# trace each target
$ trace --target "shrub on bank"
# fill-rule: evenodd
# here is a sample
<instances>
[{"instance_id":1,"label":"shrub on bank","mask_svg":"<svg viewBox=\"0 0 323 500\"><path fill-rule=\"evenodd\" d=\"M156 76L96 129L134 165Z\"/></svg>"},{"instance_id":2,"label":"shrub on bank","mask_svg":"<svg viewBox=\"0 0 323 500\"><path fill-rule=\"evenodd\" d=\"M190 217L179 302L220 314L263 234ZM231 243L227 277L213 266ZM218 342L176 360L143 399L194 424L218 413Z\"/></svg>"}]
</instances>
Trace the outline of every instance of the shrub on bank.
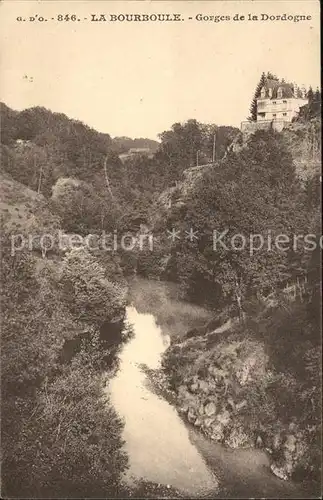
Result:
<instances>
[{"instance_id":1,"label":"shrub on bank","mask_svg":"<svg viewBox=\"0 0 323 500\"><path fill-rule=\"evenodd\" d=\"M4 237L2 248L2 303L4 310L2 321L1 375L2 491L4 498L66 498L115 496L121 474L125 470L127 461L121 449L123 442L121 438L122 424L104 393L104 380L97 369L102 367L102 358L107 354L96 340L96 331L101 317L106 318L102 310L106 303L112 312L121 299L116 287L109 286L105 298L98 297L97 290L104 294L106 277L101 275L102 270L91 260L85 265L73 258L67 260L69 267L65 275L72 287L71 304L65 298L60 279L60 262L36 258L27 251L22 251L12 258L8 242ZM88 341L66 363L61 355L66 342L75 339L85 332ZM93 309L84 322L80 312L84 304ZM101 303L102 307L95 317L95 307ZM114 366L105 364L104 369L108 371ZM107 294L112 291L116 292L115 296Z\"/></svg>"}]
</instances>

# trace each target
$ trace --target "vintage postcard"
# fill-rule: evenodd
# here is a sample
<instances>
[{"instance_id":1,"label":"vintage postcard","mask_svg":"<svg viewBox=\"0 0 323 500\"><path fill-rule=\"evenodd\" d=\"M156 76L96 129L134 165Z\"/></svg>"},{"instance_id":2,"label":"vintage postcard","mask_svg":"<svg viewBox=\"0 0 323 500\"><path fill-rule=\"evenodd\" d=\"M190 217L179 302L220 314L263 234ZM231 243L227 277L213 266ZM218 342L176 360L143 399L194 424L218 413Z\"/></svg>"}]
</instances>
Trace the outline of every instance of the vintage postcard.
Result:
<instances>
[{"instance_id":1,"label":"vintage postcard","mask_svg":"<svg viewBox=\"0 0 323 500\"><path fill-rule=\"evenodd\" d=\"M10 499L181 498L317 498L321 497L321 372L321 145L320 6L317 0L65 1L2 0L0 4L1 77L1 327L1 497Z\"/></svg>"}]
</instances>

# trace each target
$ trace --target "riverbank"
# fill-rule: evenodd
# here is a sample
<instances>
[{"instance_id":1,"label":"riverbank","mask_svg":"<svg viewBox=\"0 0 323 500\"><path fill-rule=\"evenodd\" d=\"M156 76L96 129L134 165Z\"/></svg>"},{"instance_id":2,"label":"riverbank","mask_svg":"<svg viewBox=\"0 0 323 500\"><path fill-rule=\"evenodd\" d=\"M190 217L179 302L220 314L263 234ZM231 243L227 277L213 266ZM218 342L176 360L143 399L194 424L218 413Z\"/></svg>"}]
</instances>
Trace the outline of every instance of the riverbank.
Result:
<instances>
[{"instance_id":1,"label":"riverbank","mask_svg":"<svg viewBox=\"0 0 323 500\"><path fill-rule=\"evenodd\" d=\"M268 341L252 331L254 324L263 328L268 324L278 318L281 313L278 308L274 310L265 309L264 316L256 318L245 318L245 323L229 322L211 332L201 328L192 338L187 336L174 341L164 353L162 362L163 370L148 373L154 389L170 400L175 405L183 419L201 435L214 443L225 446L237 452L253 450L257 453L262 452L267 472L278 477L280 482L288 484L292 478L296 483L292 495L315 497L320 494L319 467L320 447L320 423L317 419L319 402L311 398L311 406L304 407L304 401L308 399L308 380L301 383L292 364L288 367L280 367L275 357L281 356L285 345L280 352L278 338L274 344L273 333Z\"/></svg>"},{"instance_id":2,"label":"riverbank","mask_svg":"<svg viewBox=\"0 0 323 500\"><path fill-rule=\"evenodd\" d=\"M141 498L166 499L177 499L184 498L184 496L181 492L174 488L169 485L167 485L140 480L132 485L127 485L126 483L122 483L118 490L116 497L121 499L128 498L132 498L136 499Z\"/></svg>"},{"instance_id":3,"label":"riverbank","mask_svg":"<svg viewBox=\"0 0 323 500\"><path fill-rule=\"evenodd\" d=\"M153 484L153 491L146 496L156 497L160 485L179 486L180 496L186 487L186 495L194 496L190 490L197 478L197 472L216 478L215 484L207 491L199 492L198 497L239 498L249 497L270 498L296 498L313 497L313 484L306 489L290 480L283 480L275 476L270 469L275 457L266 451L267 443L257 440L259 433L257 426L267 408L259 409L259 400L255 400L251 409L248 398L256 393L250 381L255 379L261 384L266 381L267 359L260 342L253 342L249 339L242 343L236 330L239 324L235 321L228 321L207 333L200 320L205 316L209 325L215 325L218 321L209 321L210 311L199 309L200 326L194 328L194 337L186 338L184 327L188 331L194 323L195 306L190 309L190 304L181 302L174 294L174 289L168 290L167 283L153 282L139 279L134 281L130 293L133 311L131 319L134 324L134 339L125 346L121 358L121 367L113 389L117 409L125 421L124 437L132 474L140 482ZM211 438L206 427L201 425L207 418L212 425L221 407L214 409L209 400L217 390L214 378L215 373L208 370L211 365L213 371L216 360L220 366L230 368L239 375L242 386L238 392L239 402L235 397L230 383L225 391L219 391L221 401L231 404L230 414L230 432L244 423L254 425L253 441L242 447L239 433L233 447ZM192 465L185 464L187 449L193 460ZM189 403L194 405L188 418L189 408L184 400L189 393ZM247 405L238 406L242 399L247 399ZM186 385L185 390L178 391L179 385ZM230 381L233 375L229 372L225 375ZM222 379L217 382L225 389ZM212 379L212 390L207 386ZM225 439L229 438L229 433L225 433ZM244 365L249 366L249 371L245 369Z\"/></svg>"},{"instance_id":4,"label":"riverbank","mask_svg":"<svg viewBox=\"0 0 323 500\"><path fill-rule=\"evenodd\" d=\"M181 411L176 393L170 389L168 377L162 369L151 370L143 366L141 368L147 376L147 386L159 396L164 398L173 405L189 431L190 440L198 449L206 463L217 477L220 485L220 493L214 492L214 498L249 498L251 494L255 498L309 498L310 488L296 484L291 481L283 481L273 475L270 469L271 460L267 452L256 448L242 449L231 449L215 442L196 430L193 424L188 422L185 412Z\"/></svg>"}]
</instances>

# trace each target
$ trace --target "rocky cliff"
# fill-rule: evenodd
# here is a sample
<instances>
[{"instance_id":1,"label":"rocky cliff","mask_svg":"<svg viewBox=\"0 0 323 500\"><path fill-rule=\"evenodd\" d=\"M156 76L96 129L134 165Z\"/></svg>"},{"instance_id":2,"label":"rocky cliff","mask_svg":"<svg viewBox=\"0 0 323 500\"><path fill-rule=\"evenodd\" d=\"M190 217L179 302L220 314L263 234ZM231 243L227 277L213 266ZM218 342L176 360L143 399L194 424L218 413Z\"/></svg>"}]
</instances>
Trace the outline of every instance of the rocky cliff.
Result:
<instances>
[{"instance_id":1,"label":"rocky cliff","mask_svg":"<svg viewBox=\"0 0 323 500\"><path fill-rule=\"evenodd\" d=\"M321 121L317 118L305 123L299 122L292 123L283 130L282 133L285 142L288 149L292 155L298 176L303 180L308 179L318 174L319 176L321 169Z\"/></svg>"},{"instance_id":2,"label":"rocky cliff","mask_svg":"<svg viewBox=\"0 0 323 500\"><path fill-rule=\"evenodd\" d=\"M299 414L302 399L304 406L307 398L305 389L299 386L295 377L287 371L280 371L274 367L267 343L250 335L241 335L241 326L236 322L228 322L226 327L217 329L206 334L174 342L165 353L163 361L164 377L164 385L171 391L179 411L188 422L196 427L208 438L232 448L263 448L271 458L271 471L281 479L298 478L304 469L308 475L315 473L315 461L320 454L314 443L319 429L316 424L310 425L308 419L305 424Z\"/></svg>"},{"instance_id":3,"label":"rocky cliff","mask_svg":"<svg viewBox=\"0 0 323 500\"><path fill-rule=\"evenodd\" d=\"M321 163L321 122L319 118L315 118L309 121L296 121L287 125L280 133L283 138L287 150L291 153L295 166L298 177L302 180L308 179L320 173ZM239 132L233 141L229 149L235 152L237 152L246 146L251 134Z\"/></svg>"}]
</instances>

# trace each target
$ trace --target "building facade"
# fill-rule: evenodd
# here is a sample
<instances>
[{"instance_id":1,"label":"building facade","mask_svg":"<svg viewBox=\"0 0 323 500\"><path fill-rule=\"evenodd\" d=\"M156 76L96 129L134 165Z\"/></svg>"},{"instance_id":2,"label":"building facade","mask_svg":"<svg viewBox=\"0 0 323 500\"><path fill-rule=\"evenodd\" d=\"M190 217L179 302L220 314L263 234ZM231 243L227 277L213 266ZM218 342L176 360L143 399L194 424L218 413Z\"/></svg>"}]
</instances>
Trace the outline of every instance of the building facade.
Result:
<instances>
[{"instance_id":1,"label":"building facade","mask_svg":"<svg viewBox=\"0 0 323 500\"><path fill-rule=\"evenodd\" d=\"M305 89L301 90L297 85L274 79L267 79L261 90L260 96L257 100L257 121L252 121L248 120L241 123L241 131L245 137L254 133L258 130L267 130L272 129L279 132L283 130L293 119L298 116L300 109L308 103Z\"/></svg>"},{"instance_id":2,"label":"building facade","mask_svg":"<svg viewBox=\"0 0 323 500\"><path fill-rule=\"evenodd\" d=\"M273 121L290 122L298 115L300 108L308 103L305 91L298 88L296 84L291 84L275 80L267 79L265 84L261 90L261 94L257 101L257 121Z\"/></svg>"}]
</instances>

